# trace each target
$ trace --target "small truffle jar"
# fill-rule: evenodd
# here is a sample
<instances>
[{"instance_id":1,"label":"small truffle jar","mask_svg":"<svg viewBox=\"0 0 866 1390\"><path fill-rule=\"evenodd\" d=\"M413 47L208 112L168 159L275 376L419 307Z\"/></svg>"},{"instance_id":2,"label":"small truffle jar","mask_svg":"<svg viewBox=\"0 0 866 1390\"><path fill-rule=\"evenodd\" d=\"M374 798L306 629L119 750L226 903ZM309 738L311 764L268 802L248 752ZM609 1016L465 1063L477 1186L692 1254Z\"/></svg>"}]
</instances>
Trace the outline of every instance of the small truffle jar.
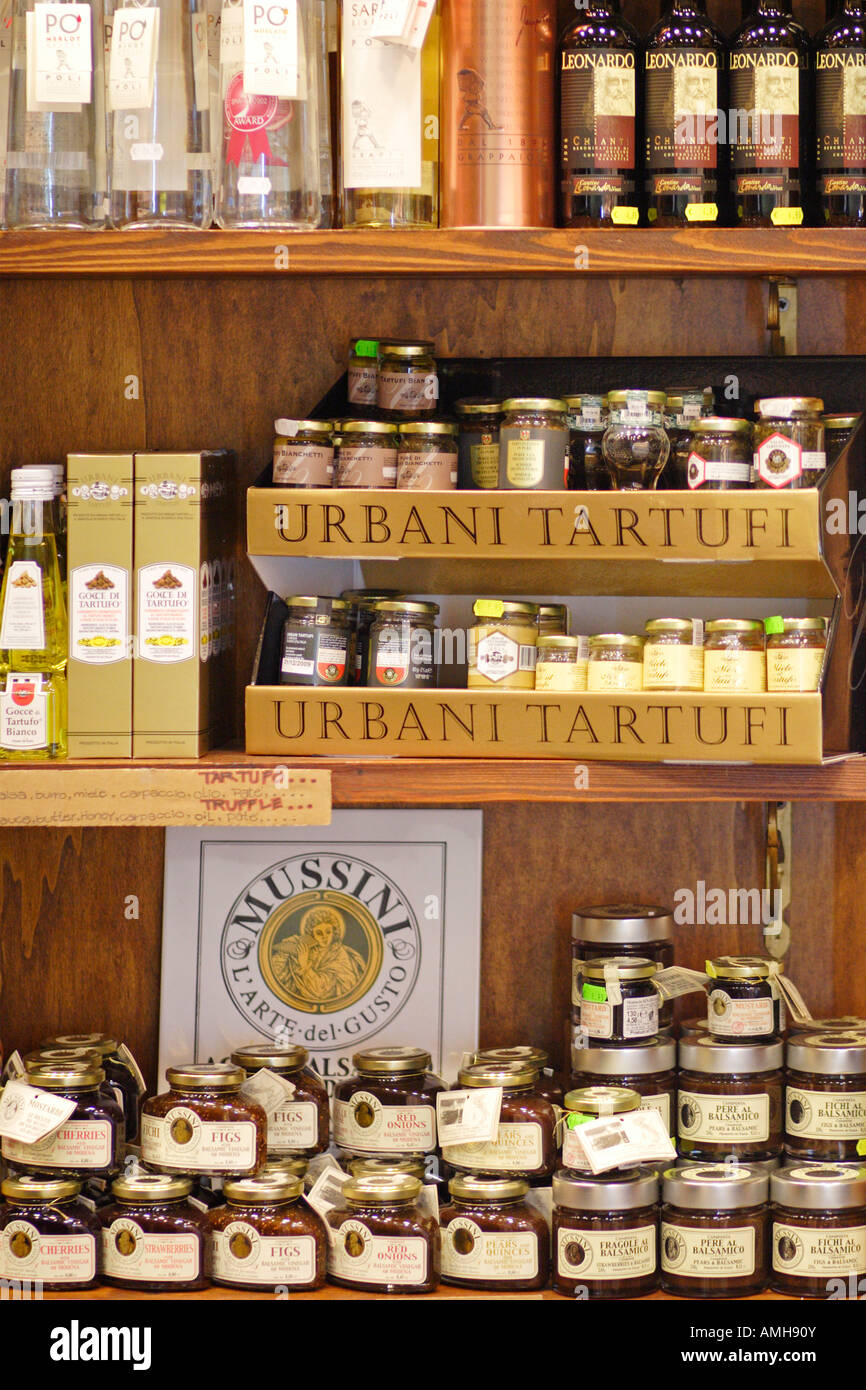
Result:
<instances>
[{"instance_id":1,"label":"small truffle jar","mask_svg":"<svg viewBox=\"0 0 866 1390\"><path fill-rule=\"evenodd\" d=\"M535 1091L555 1105L562 1105L563 1092L550 1065L550 1056L544 1048L528 1045L515 1046L483 1049L473 1054L472 1061L476 1063L484 1063L496 1065L500 1063L527 1063L539 1070Z\"/></svg>"},{"instance_id":2,"label":"small truffle jar","mask_svg":"<svg viewBox=\"0 0 866 1390\"><path fill-rule=\"evenodd\" d=\"M711 978L708 988L707 1026L712 1036L732 1041L748 1040L762 1042L777 1041L785 1028L785 1012L780 993L772 974L773 963L759 957L722 956L707 962L706 969Z\"/></svg>"},{"instance_id":3,"label":"small truffle jar","mask_svg":"<svg viewBox=\"0 0 866 1390\"><path fill-rule=\"evenodd\" d=\"M673 966L674 954L673 944L674 928L673 916L666 907L625 904L609 904L588 907L572 915L572 1022L579 1024L582 976L582 964L585 960L616 956L632 956L653 960L660 970ZM673 1022L673 1005L670 1001L660 1004L659 1027L666 1030Z\"/></svg>"},{"instance_id":4,"label":"small truffle jar","mask_svg":"<svg viewBox=\"0 0 866 1390\"><path fill-rule=\"evenodd\" d=\"M657 1109L671 1137L675 1134L677 1045L671 1040L651 1038L627 1045L604 1045L572 1048L572 1085L579 1089L597 1085L619 1087L635 1091L640 1097L640 1109Z\"/></svg>"},{"instance_id":5,"label":"small truffle jar","mask_svg":"<svg viewBox=\"0 0 866 1390\"><path fill-rule=\"evenodd\" d=\"M759 620L717 619L707 623L704 647L704 691L708 693L728 694L735 693L755 694L766 691L766 662L764 625Z\"/></svg>"},{"instance_id":6,"label":"small truffle jar","mask_svg":"<svg viewBox=\"0 0 866 1390\"><path fill-rule=\"evenodd\" d=\"M580 1007L580 1026L589 1039L629 1043L657 1035L659 1030L659 996L653 984L653 977L657 969L655 962L641 957L613 956L585 961L581 967L582 981Z\"/></svg>"},{"instance_id":7,"label":"small truffle jar","mask_svg":"<svg viewBox=\"0 0 866 1390\"><path fill-rule=\"evenodd\" d=\"M771 692L814 692L819 690L826 652L826 620L819 617L799 618L771 618L766 620L767 641L766 646L767 678L767 690Z\"/></svg>"},{"instance_id":8,"label":"small truffle jar","mask_svg":"<svg viewBox=\"0 0 866 1390\"><path fill-rule=\"evenodd\" d=\"M28 1085L75 1102L75 1109L59 1127L37 1143L29 1144L4 1136L2 1142L2 1156L15 1168L73 1178L109 1178L118 1171L124 1136L123 1111L115 1100L109 1098L101 1088L105 1080L105 1072L88 1062L70 1063L42 1067L38 1073L28 1073Z\"/></svg>"},{"instance_id":9,"label":"small truffle jar","mask_svg":"<svg viewBox=\"0 0 866 1390\"><path fill-rule=\"evenodd\" d=\"M818 1162L856 1163L862 1160L866 1141L866 1033L815 1032L798 1035L788 1041L785 1112L785 1151L792 1159Z\"/></svg>"},{"instance_id":10,"label":"small truffle jar","mask_svg":"<svg viewBox=\"0 0 866 1390\"><path fill-rule=\"evenodd\" d=\"M49 1291L89 1289L97 1283L100 1226L97 1217L79 1198L81 1187L75 1180L29 1175L6 1178L0 1189L6 1205L0 1208L0 1278L16 1288L28 1283Z\"/></svg>"},{"instance_id":11,"label":"small truffle jar","mask_svg":"<svg viewBox=\"0 0 866 1390\"><path fill-rule=\"evenodd\" d=\"M845 1286L866 1274L866 1169L829 1164L783 1167L770 1176L771 1262L770 1286L776 1291L795 1297L827 1298L840 1282Z\"/></svg>"},{"instance_id":12,"label":"small truffle jar","mask_svg":"<svg viewBox=\"0 0 866 1390\"><path fill-rule=\"evenodd\" d=\"M449 1183L450 1202L440 1209L441 1253L441 1277L443 1283L482 1290L508 1292L535 1291L546 1287L549 1275L550 1235L545 1217L525 1201L530 1185L523 1179L480 1177L466 1174L453 1177Z\"/></svg>"},{"instance_id":13,"label":"small truffle jar","mask_svg":"<svg viewBox=\"0 0 866 1390\"><path fill-rule=\"evenodd\" d=\"M403 1172L347 1179L343 1186L344 1205L332 1208L325 1214L331 1233L328 1255L328 1276L332 1283L370 1293L409 1294L433 1292L439 1279L439 1228L435 1219L425 1214L417 1204L422 1185L418 1179Z\"/></svg>"},{"instance_id":14,"label":"small truffle jar","mask_svg":"<svg viewBox=\"0 0 866 1390\"><path fill-rule=\"evenodd\" d=\"M645 1167L591 1177L563 1170L554 1175L552 1186L553 1206L553 1289L572 1298L584 1291L588 1300L637 1298L652 1293L658 1286L657 1257L658 1216L658 1176Z\"/></svg>"},{"instance_id":15,"label":"small truffle jar","mask_svg":"<svg viewBox=\"0 0 866 1390\"><path fill-rule=\"evenodd\" d=\"M328 1149L330 1136L330 1108L326 1085L308 1065L309 1055L306 1049L298 1045L281 1046L253 1043L236 1050L231 1056L232 1063L243 1068L248 1082L261 1070L273 1072L292 1088L271 1108L265 1106L267 1117L267 1147L269 1156L299 1156L308 1158Z\"/></svg>"},{"instance_id":16,"label":"small truffle jar","mask_svg":"<svg viewBox=\"0 0 866 1390\"><path fill-rule=\"evenodd\" d=\"M260 1170L267 1158L267 1115L260 1106L240 1095L239 1090L246 1078L243 1068L229 1063L207 1063L169 1067L166 1072L170 1090L146 1100L142 1110L142 1163L156 1172L221 1176L252 1176Z\"/></svg>"},{"instance_id":17,"label":"small truffle jar","mask_svg":"<svg viewBox=\"0 0 866 1390\"><path fill-rule=\"evenodd\" d=\"M525 1062L503 1062L498 1064L476 1063L460 1069L456 1089L502 1087L502 1095L498 1133L496 1140L443 1146L443 1158L455 1170L493 1176L505 1176L538 1179L551 1177L556 1165L557 1147L556 1135L557 1113L550 1101L538 1091L538 1068Z\"/></svg>"},{"instance_id":18,"label":"small truffle jar","mask_svg":"<svg viewBox=\"0 0 866 1390\"><path fill-rule=\"evenodd\" d=\"M639 691L643 689L643 638L636 635L608 633L590 636L587 671L587 691L593 693L613 693Z\"/></svg>"},{"instance_id":19,"label":"small truffle jar","mask_svg":"<svg viewBox=\"0 0 866 1390\"><path fill-rule=\"evenodd\" d=\"M783 1147L783 1075L784 1047L781 1042L766 1044L743 1041L733 1044L706 1034L681 1039L679 1049L680 1070L677 1109L677 1149L683 1157L700 1161L730 1159L745 1163L779 1157Z\"/></svg>"},{"instance_id":20,"label":"small truffle jar","mask_svg":"<svg viewBox=\"0 0 866 1390\"><path fill-rule=\"evenodd\" d=\"M189 1291L206 1288L206 1215L187 1200L193 1186L192 1179L166 1175L136 1173L117 1179L112 1185L113 1203L99 1211L98 1216L102 1229L102 1276L105 1283L142 1292Z\"/></svg>"},{"instance_id":21,"label":"small truffle jar","mask_svg":"<svg viewBox=\"0 0 866 1390\"><path fill-rule=\"evenodd\" d=\"M436 1095L446 1089L445 1083L430 1072L431 1057L428 1051L412 1047L388 1046L367 1049L352 1056L355 1075L337 1084L333 1108L334 1140L338 1147L362 1156L399 1156L436 1151L437 1143L436 1116Z\"/></svg>"},{"instance_id":22,"label":"small truffle jar","mask_svg":"<svg viewBox=\"0 0 866 1390\"><path fill-rule=\"evenodd\" d=\"M595 1085L570 1091L564 1098L565 1113L562 1134L562 1163L564 1168L579 1173L591 1174L591 1168L579 1139L579 1132L582 1125L605 1116L626 1114L641 1108L641 1096L631 1088L612 1085Z\"/></svg>"},{"instance_id":23,"label":"small truffle jar","mask_svg":"<svg viewBox=\"0 0 866 1390\"><path fill-rule=\"evenodd\" d=\"M745 1298L765 1289L768 1278L768 1223L767 1200L769 1180L768 1175L739 1164L670 1168L664 1174L660 1237L662 1290L679 1296L702 1298Z\"/></svg>"},{"instance_id":24,"label":"small truffle jar","mask_svg":"<svg viewBox=\"0 0 866 1390\"><path fill-rule=\"evenodd\" d=\"M286 1175L272 1174L246 1179L227 1180L223 1188L226 1205L208 1214L212 1280L216 1284L241 1289L256 1290L281 1288L290 1293L318 1289L325 1283L328 1239L324 1221L318 1214L299 1200L304 1190L303 1180Z\"/></svg>"},{"instance_id":25,"label":"small truffle jar","mask_svg":"<svg viewBox=\"0 0 866 1390\"><path fill-rule=\"evenodd\" d=\"M82 1048L94 1050L100 1054L101 1060L99 1064L105 1072L106 1081L120 1093L125 1122L125 1139L128 1144L138 1142L140 1130L140 1104L146 1088L141 1072L129 1048L111 1035L97 1032L56 1035L45 1039L41 1043L42 1049L59 1048Z\"/></svg>"}]
</instances>

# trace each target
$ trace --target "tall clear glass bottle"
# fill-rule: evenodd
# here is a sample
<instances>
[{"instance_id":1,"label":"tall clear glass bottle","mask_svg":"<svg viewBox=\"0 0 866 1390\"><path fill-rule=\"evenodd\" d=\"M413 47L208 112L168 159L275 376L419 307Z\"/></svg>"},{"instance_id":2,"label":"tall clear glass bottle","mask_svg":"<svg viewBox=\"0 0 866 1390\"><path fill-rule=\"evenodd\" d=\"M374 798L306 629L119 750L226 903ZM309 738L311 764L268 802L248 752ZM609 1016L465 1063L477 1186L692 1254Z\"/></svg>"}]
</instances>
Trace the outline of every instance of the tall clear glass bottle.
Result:
<instances>
[{"instance_id":1,"label":"tall clear glass bottle","mask_svg":"<svg viewBox=\"0 0 866 1390\"><path fill-rule=\"evenodd\" d=\"M863 0L842 0L815 39L815 56L817 189L822 222L833 226L866 226L866 7Z\"/></svg>"},{"instance_id":2,"label":"tall clear glass bottle","mask_svg":"<svg viewBox=\"0 0 866 1390\"><path fill-rule=\"evenodd\" d=\"M210 133L206 0L106 0L112 28L107 89L110 139L110 200L112 221L120 227L159 227L167 225L196 229L207 227L212 219L212 163Z\"/></svg>"},{"instance_id":3,"label":"tall clear glass bottle","mask_svg":"<svg viewBox=\"0 0 866 1390\"><path fill-rule=\"evenodd\" d=\"M102 0L57 0L49 6L34 0L15 0L9 92L6 171L6 224L11 228L50 228L61 226L84 229L104 227L106 220L106 156L105 145Z\"/></svg>"}]
</instances>

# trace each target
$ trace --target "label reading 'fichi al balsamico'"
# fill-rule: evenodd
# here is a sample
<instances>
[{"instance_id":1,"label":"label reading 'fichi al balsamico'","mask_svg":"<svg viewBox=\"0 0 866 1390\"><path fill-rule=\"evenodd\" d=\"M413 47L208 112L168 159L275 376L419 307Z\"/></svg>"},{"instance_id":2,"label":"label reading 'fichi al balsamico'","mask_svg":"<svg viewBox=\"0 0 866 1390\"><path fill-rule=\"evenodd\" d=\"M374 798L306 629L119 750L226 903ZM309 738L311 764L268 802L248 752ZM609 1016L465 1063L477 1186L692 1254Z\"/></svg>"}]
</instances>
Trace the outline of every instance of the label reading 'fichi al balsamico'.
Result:
<instances>
[{"instance_id":1,"label":"label reading 'fichi al balsamico'","mask_svg":"<svg viewBox=\"0 0 866 1390\"><path fill-rule=\"evenodd\" d=\"M866 1139L866 1092L815 1092L789 1086L786 1091L786 1130L791 1134L804 1138L838 1140L855 1140Z\"/></svg>"},{"instance_id":2,"label":"label reading 'fichi al balsamico'","mask_svg":"<svg viewBox=\"0 0 866 1390\"><path fill-rule=\"evenodd\" d=\"M866 1226L823 1230L806 1226L792 1226L774 1222L772 1233L772 1267L776 1272L803 1277L840 1276L866 1273Z\"/></svg>"}]
</instances>

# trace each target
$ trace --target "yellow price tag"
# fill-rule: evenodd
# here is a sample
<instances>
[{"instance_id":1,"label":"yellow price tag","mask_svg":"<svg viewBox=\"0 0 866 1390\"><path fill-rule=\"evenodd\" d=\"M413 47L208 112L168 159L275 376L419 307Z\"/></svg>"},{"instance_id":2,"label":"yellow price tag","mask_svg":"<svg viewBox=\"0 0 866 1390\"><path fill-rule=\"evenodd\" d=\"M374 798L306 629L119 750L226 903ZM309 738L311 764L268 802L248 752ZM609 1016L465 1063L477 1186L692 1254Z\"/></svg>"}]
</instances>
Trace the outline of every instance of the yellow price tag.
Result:
<instances>
[{"instance_id":1,"label":"yellow price tag","mask_svg":"<svg viewBox=\"0 0 866 1390\"><path fill-rule=\"evenodd\" d=\"M859 1156L866 1156L866 1139L860 1139L857 1144L857 1152Z\"/></svg>"},{"instance_id":2,"label":"yellow price tag","mask_svg":"<svg viewBox=\"0 0 866 1390\"><path fill-rule=\"evenodd\" d=\"M479 600L475 602L473 612L478 617L502 618L504 612L504 604L502 600Z\"/></svg>"},{"instance_id":3,"label":"yellow price tag","mask_svg":"<svg viewBox=\"0 0 866 1390\"><path fill-rule=\"evenodd\" d=\"M611 212L611 219L614 225L637 225L639 220L639 211L637 207L631 207L622 206L618 207L614 207Z\"/></svg>"},{"instance_id":4,"label":"yellow price tag","mask_svg":"<svg viewBox=\"0 0 866 1390\"><path fill-rule=\"evenodd\" d=\"M804 215L802 208L792 208L777 207L772 210L771 215L771 221L774 226L798 226L802 224Z\"/></svg>"},{"instance_id":5,"label":"yellow price tag","mask_svg":"<svg viewBox=\"0 0 866 1390\"><path fill-rule=\"evenodd\" d=\"M717 978L717 976L711 961L707 960L705 963L705 973L712 978Z\"/></svg>"},{"instance_id":6,"label":"yellow price tag","mask_svg":"<svg viewBox=\"0 0 866 1390\"><path fill-rule=\"evenodd\" d=\"M713 222L717 221L718 215L718 209L716 203L693 203L686 206L685 214L688 222Z\"/></svg>"}]
</instances>

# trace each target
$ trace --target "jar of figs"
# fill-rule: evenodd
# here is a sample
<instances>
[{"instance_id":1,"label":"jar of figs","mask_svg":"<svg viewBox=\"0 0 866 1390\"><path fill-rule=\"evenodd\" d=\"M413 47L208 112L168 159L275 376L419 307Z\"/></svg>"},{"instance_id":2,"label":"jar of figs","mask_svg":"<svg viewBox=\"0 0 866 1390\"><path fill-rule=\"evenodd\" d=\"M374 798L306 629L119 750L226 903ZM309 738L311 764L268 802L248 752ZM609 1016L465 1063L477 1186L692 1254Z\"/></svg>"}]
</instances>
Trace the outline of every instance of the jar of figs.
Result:
<instances>
[{"instance_id":1,"label":"jar of figs","mask_svg":"<svg viewBox=\"0 0 866 1390\"><path fill-rule=\"evenodd\" d=\"M71 1291L92 1288L97 1282L100 1225L95 1213L80 1199L81 1184L71 1179L36 1175L21 1175L5 1178L0 1188L5 1204L0 1209L0 1277L12 1291L26 1284L49 1291Z\"/></svg>"},{"instance_id":2,"label":"jar of figs","mask_svg":"<svg viewBox=\"0 0 866 1390\"><path fill-rule=\"evenodd\" d=\"M380 343L377 385L377 407L392 420L410 420L419 416L435 414L438 406L439 388L433 341L389 342Z\"/></svg>"},{"instance_id":3,"label":"jar of figs","mask_svg":"<svg viewBox=\"0 0 866 1390\"><path fill-rule=\"evenodd\" d=\"M752 424L745 419L710 416L692 422L689 432L686 451L686 484L690 490L712 490L723 491L750 488L752 484L752 461L753 457Z\"/></svg>"},{"instance_id":4,"label":"jar of figs","mask_svg":"<svg viewBox=\"0 0 866 1390\"><path fill-rule=\"evenodd\" d=\"M602 440L602 454L615 490L650 490L656 488L669 457L670 443L664 425L665 391L617 390L608 393L609 423Z\"/></svg>"},{"instance_id":5,"label":"jar of figs","mask_svg":"<svg viewBox=\"0 0 866 1390\"><path fill-rule=\"evenodd\" d=\"M643 640L640 636L608 633L594 635L589 638L589 653L587 671L587 688L588 692L605 693L639 691L643 689Z\"/></svg>"},{"instance_id":6,"label":"jar of figs","mask_svg":"<svg viewBox=\"0 0 866 1390\"><path fill-rule=\"evenodd\" d=\"M704 646L704 690L708 693L735 693L756 694L766 691L766 664L764 624L755 620L718 619L707 622Z\"/></svg>"},{"instance_id":7,"label":"jar of figs","mask_svg":"<svg viewBox=\"0 0 866 1390\"><path fill-rule=\"evenodd\" d=\"M459 422L458 455L458 488L474 490L494 489L498 487L499 473L500 432L502 417L502 403L488 398L464 398L456 402L455 409Z\"/></svg>"},{"instance_id":8,"label":"jar of figs","mask_svg":"<svg viewBox=\"0 0 866 1390\"><path fill-rule=\"evenodd\" d=\"M376 340L361 338L352 338L350 342L348 366L347 399L352 406L375 407L377 402L379 344Z\"/></svg>"},{"instance_id":9,"label":"jar of figs","mask_svg":"<svg viewBox=\"0 0 866 1390\"><path fill-rule=\"evenodd\" d=\"M812 692L819 690L826 650L826 619L819 617L791 618L772 617L765 621L766 635L767 691Z\"/></svg>"},{"instance_id":10,"label":"jar of figs","mask_svg":"<svg viewBox=\"0 0 866 1390\"><path fill-rule=\"evenodd\" d=\"M437 1147L436 1096L447 1089L444 1082L430 1072L431 1056L426 1050L407 1046L383 1046L356 1053L352 1059L355 1075L336 1084L333 1105L333 1138L338 1147L360 1155L401 1157L409 1154L433 1152Z\"/></svg>"},{"instance_id":11,"label":"jar of figs","mask_svg":"<svg viewBox=\"0 0 866 1390\"><path fill-rule=\"evenodd\" d=\"M249 1084L261 1069L273 1073L284 1083L283 1093L270 1104L262 1103L267 1115L267 1144L269 1156L300 1156L308 1158L328 1149L330 1134L330 1105L326 1086L316 1072L309 1067L309 1053L301 1046L252 1043L231 1053L231 1062L243 1068L247 1079L245 1093L256 1099L255 1084L251 1089ZM266 1080L266 1086L269 1091L275 1083Z\"/></svg>"},{"instance_id":12,"label":"jar of figs","mask_svg":"<svg viewBox=\"0 0 866 1390\"><path fill-rule=\"evenodd\" d=\"M565 403L562 399L524 397L505 400L503 407L504 415L500 432L499 487L506 490L521 490L530 489L552 491L565 490L568 466L569 435Z\"/></svg>"},{"instance_id":13,"label":"jar of figs","mask_svg":"<svg viewBox=\"0 0 866 1390\"><path fill-rule=\"evenodd\" d=\"M546 1288L549 1275L550 1236L544 1215L525 1201L530 1184L524 1179L483 1177L461 1173L450 1180L448 1187L451 1200L440 1209L441 1255L441 1282L460 1287L511 1293L532 1291Z\"/></svg>"},{"instance_id":14,"label":"jar of figs","mask_svg":"<svg viewBox=\"0 0 866 1390\"><path fill-rule=\"evenodd\" d=\"M647 690L685 691L703 691L704 679L703 624L700 620L671 618L662 618L646 622L645 628L646 638L643 648L643 688Z\"/></svg>"},{"instance_id":15,"label":"jar of figs","mask_svg":"<svg viewBox=\"0 0 866 1390\"><path fill-rule=\"evenodd\" d=\"M607 399L600 395L583 394L565 397L569 435L568 490L610 490L610 476L602 459L601 442L607 426Z\"/></svg>"},{"instance_id":16,"label":"jar of figs","mask_svg":"<svg viewBox=\"0 0 866 1390\"><path fill-rule=\"evenodd\" d=\"M796 1161L855 1163L862 1160L866 1146L866 1033L850 1032L801 1033L788 1040L785 1118L785 1150Z\"/></svg>"},{"instance_id":17,"label":"jar of figs","mask_svg":"<svg viewBox=\"0 0 866 1390\"><path fill-rule=\"evenodd\" d=\"M635 1089L609 1084L601 1084L572 1090L565 1095L562 1134L562 1163L564 1168L574 1172L591 1173L591 1167L580 1140L580 1130L584 1124L608 1116L617 1116L633 1112L641 1108L641 1097Z\"/></svg>"},{"instance_id":18,"label":"jar of figs","mask_svg":"<svg viewBox=\"0 0 866 1390\"><path fill-rule=\"evenodd\" d=\"M705 1298L745 1298L762 1291L767 1285L769 1244L767 1200L770 1178L742 1164L670 1168L664 1173L660 1236L662 1290L679 1296Z\"/></svg>"},{"instance_id":19,"label":"jar of figs","mask_svg":"<svg viewBox=\"0 0 866 1390\"><path fill-rule=\"evenodd\" d=\"M349 685L365 686L367 682L369 651L368 652L369 634L375 615L375 607L377 603L401 597L400 590L380 589L376 590L344 590L340 597L349 604L349 625L352 636L351 648L354 654L350 667Z\"/></svg>"},{"instance_id":20,"label":"jar of figs","mask_svg":"<svg viewBox=\"0 0 866 1390\"><path fill-rule=\"evenodd\" d=\"M331 1231L328 1255L328 1277L335 1284L369 1293L408 1294L432 1292L439 1283L439 1229L436 1220L424 1212L418 1204L422 1183L405 1172L347 1179L342 1188L343 1204L329 1209L325 1219Z\"/></svg>"},{"instance_id":21,"label":"jar of figs","mask_svg":"<svg viewBox=\"0 0 866 1390\"><path fill-rule=\"evenodd\" d=\"M291 488L332 487L334 458L333 421L281 419L275 420L275 436L272 476L273 486Z\"/></svg>"},{"instance_id":22,"label":"jar of figs","mask_svg":"<svg viewBox=\"0 0 866 1390\"><path fill-rule=\"evenodd\" d=\"M142 1292L191 1291L207 1286L206 1236L207 1226L206 1215L188 1200L194 1184L189 1177L134 1173L115 1180L112 1186L113 1202L97 1214L101 1226L102 1276L107 1284Z\"/></svg>"},{"instance_id":23,"label":"jar of figs","mask_svg":"<svg viewBox=\"0 0 866 1390\"><path fill-rule=\"evenodd\" d=\"M481 598L474 603L475 622L469 631L468 656L468 689L488 688L534 690L538 638L537 605L525 602Z\"/></svg>"},{"instance_id":24,"label":"jar of figs","mask_svg":"<svg viewBox=\"0 0 866 1390\"><path fill-rule=\"evenodd\" d=\"M662 1038L648 1038L626 1045L573 1046L572 1051L572 1085L579 1090L599 1086L617 1087L635 1092L640 1098L639 1109L654 1109L660 1114L669 1134L674 1137L676 1130L676 1073L677 1047L674 1041Z\"/></svg>"},{"instance_id":25,"label":"jar of figs","mask_svg":"<svg viewBox=\"0 0 866 1390\"><path fill-rule=\"evenodd\" d=\"M13 1168L79 1179L111 1177L119 1170L124 1140L124 1116L120 1105L101 1088L106 1076L102 1069L85 1061L42 1066L37 1073L30 1073L26 1078L28 1085L75 1102L75 1108L63 1123L40 1141L30 1144L4 1135L2 1141L2 1155Z\"/></svg>"},{"instance_id":26,"label":"jar of figs","mask_svg":"<svg viewBox=\"0 0 866 1390\"><path fill-rule=\"evenodd\" d=\"M678 1152L685 1158L700 1161L726 1159L747 1163L779 1157L782 1151L784 1114L783 1093L784 1045L780 1042L765 1044L743 1041L733 1043L706 1034L679 1040L680 1071L677 1104Z\"/></svg>"},{"instance_id":27,"label":"jar of figs","mask_svg":"<svg viewBox=\"0 0 866 1390\"><path fill-rule=\"evenodd\" d=\"M458 481L458 454L456 438L458 427L452 423L440 421L405 422L399 426L400 443L398 453L397 490L454 491Z\"/></svg>"},{"instance_id":28,"label":"jar of figs","mask_svg":"<svg viewBox=\"0 0 866 1390\"><path fill-rule=\"evenodd\" d=\"M785 1167L770 1176L771 1262L770 1287L791 1297L827 1298L833 1286L846 1288L866 1273L866 1167L849 1167L827 1163L814 1163L809 1165Z\"/></svg>"},{"instance_id":29,"label":"jar of figs","mask_svg":"<svg viewBox=\"0 0 866 1390\"><path fill-rule=\"evenodd\" d=\"M538 1068L525 1062L504 1062L496 1064L477 1063L461 1068L458 1074L457 1089L502 1087L501 1109L497 1138L491 1141L443 1145L443 1159L456 1170L492 1176L507 1176L537 1179L549 1177L555 1170L557 1113L552 1104L538 1089Z\"/></svg>"},{"instance_id":30,"label":"jar of figs","mask_svg":"<svg viewBox=\"0 0 866 1390\"><path fill-rule=\"evenodd\" d=\"M227 1180L224 1185L225 1205L207 1215L213 1283L232 1288L254 1290L282 1288L287 1292L303 1292L320 1288L325 1284L328 1238L324 1220L301 1200L305 1184L301 1178L272 1174L252 1178Z\"/></svg>"},{"instance_id":31,"label":"jar of figs","mask_svg":"<svg viewBox=\"0 0 866 1390\"><path fill-rule=\"evenodd\" d=\"M556 1172L552 1184L553 1212L553 1289L573 1298L580 1292L591 1300L637 1298L653 1292L658 1286L657 1257L658 1217L658 1176L648 1168L634 1168L593 1177L567 1171Z\"/></svg>"},{"instance_id":32,"label":"jar of figs","mask_svg":"<svg viewBox=\"0 0 866 1390\"><path fill-rule=\"evenodd\" d=\"M580 1026L589 1039L616 1042L627 1042L657 1035L659 1028L659 996L652 980L658 968L655 962L646 958L627 956L613 956L586 960L581 968Z\"/></svg>"},{"instance_id":33,"label":"jar of figs","mask_svg":"<svg viewBox=\"0 0 866 1390\"><path fill-rule=\"evenodd\" d=\"M733 1041L746 1039L758 1042L774 1042L783 1035L785 1024L785 1011L779 988L775 980L776 964L759 957L722 956L706 962L706 971L710 976L707 1019L710 1033L715 1037Z\"/></svg>"},{"instance_id":34,"label":"jar of figs","mask_svg":"<svg viewBox=\"0 0 866 1390\"><path fill-rule=\"evenodd\" d=\"M267 1115L262 1107L242 1096L239 1089L247 1078L243 1068L230 1063L207 1063L168 1067L166 1074L170 1090L145 1101L142 1110L142 1161L145 1167L158 1173L207 1174L214 1176L253 1176L261 1169L267 1159Z\"/></svg>"},{"instance_id":35,"label":"jar of figs","mask_svg":"<svg viewBox=\"0 0 866 1390\"><path fill-rule=\"evenodd\" d=\"M589 642L584 636L539 635L537 646L537 660L535 676L535 689L539 691L564 692L579 692L587 689L587 674L589 650Z\"/></svg>"},{"instance_id":36,"label":"jar of figs","mask_svg":"<svg viewBox=\"0 0 866 1390\"><path fill-rule=\"evenodd\" d=\"M484 1063L495 1065L502 1063L526 1063L538 1069L536 1091L555 1105L562 1105L563 1091L550 1064L549 1053L541 1047L530 1045L516 1045L508 1047L487 1048L473 1053L472 1063Z\"/></svg>"},{"instance_id":37,"label":"jar of figs","mask_svg":"<svg viewBox=\"0 0 866 1390\"><path fill-rule=\"evenodd\" d=\"M398 432L397 425L379 420L345 420L337 428L333 486L368 489L395 489L397 476Z\"/></svg>"},{"instance_id":38,"label":"jar of figs","mask_svg":"<svg viewBox=\"0 0 866 1390\"><path fill-rule=\"evenodd\" d=\"M435 649L436 620L440 607L432 602L398 599L381 601L376 604L370 629L367 683L369 687L422 689L435 687L437 680L437 665Z\"/></svg>"},{"instance_id":39,"label":"jar of figs","mask_svg":"<svg viewBox=\"0 0 866 1390\"><path fill-rule=\"evenodd\" d=\"M572 916L572 1022L579 1025L582 979L582 963L587 960L613 956L626 956L651 959L661 969L669 968L673 963L674 920L670 910L657 906L644 906L628 904L589 906ZM668 1001L661 1005L659 1023L661 1028L668 1028L672 1022L672 1004Z\"/></svg>"},{"instance_id":40,"label":"jar of figs","mask_svg":"<svg viewBox=\"0 0 866 1390\"><path fill-rule=\"evenodd\" d=\"M753 481L755 487L778 489L815 487L822 479L826 470L827 461L825 449L823 416L824 404L819 398L791 397L787 398L766 398L756 401L755 408L758 419L754 428Z\"/></svg>"},{"instance_id":41,"label":"jar of figs","mask_svg":"<svg viewBox=\"0 0 866 1390\"><path fill-rule=\"evenodd\" d=\"M345 600L313 596L290 596L285 599L288 615L283 625L279 684L297 686L344 686L349 683L351 630L349 620L349 605Z\"/></svg>"}]
</instances>

